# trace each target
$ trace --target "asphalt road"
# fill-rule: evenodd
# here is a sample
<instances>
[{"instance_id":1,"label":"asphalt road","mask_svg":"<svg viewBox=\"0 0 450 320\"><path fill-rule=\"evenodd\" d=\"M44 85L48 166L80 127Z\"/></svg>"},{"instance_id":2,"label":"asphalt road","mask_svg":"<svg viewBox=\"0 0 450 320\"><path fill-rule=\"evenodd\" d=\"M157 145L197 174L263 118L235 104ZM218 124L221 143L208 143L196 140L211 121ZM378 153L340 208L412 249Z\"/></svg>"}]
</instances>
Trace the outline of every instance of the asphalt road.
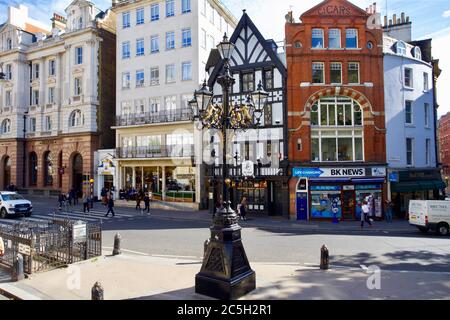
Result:
<instances>
[{"instance_id":1,"label":"asphalt road","mask_svg":"<svg viewBox=\"0 0 450 320\"><path fill-rule=\"evenodd\" d=\"M320 256L320 248L324 243L329 247L332 266L354 267L376 265L385 270L440 272L450 273L450 237L442 238L431 235L425 236L413 228L400 232L357 232L286 229L278 228L243 228L242 233L243 243L249 260L254 262L297 263L305 265L318 265ZM203 243L209 236L209 223L202 221L180 221L144 215L132 208L123 208L115 207L116 217L103 219L103 246L106 253L112 249L115 233L122 234L122 248L129 251L157 256L170 256L202 259L203 251ZM56 204L54 199L39 199L33 198L34 211L33 218L50 218ZM91 214L84 216L79 207L73 213L69 213L70 218L77 219L85 217L94 221L103 217L105 210L101 204L96 203Z\"/></svg>"}]
</instances>

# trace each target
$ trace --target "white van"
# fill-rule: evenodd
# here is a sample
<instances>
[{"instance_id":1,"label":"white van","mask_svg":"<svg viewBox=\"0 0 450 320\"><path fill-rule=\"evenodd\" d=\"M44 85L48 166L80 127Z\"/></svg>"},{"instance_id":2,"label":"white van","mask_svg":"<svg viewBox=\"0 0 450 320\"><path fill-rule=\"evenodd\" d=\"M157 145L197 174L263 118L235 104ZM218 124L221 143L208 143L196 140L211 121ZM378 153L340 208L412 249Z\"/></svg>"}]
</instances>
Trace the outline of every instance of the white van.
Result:
<instances>
[{"instance_id":1,"label":"white van","mask_svg":"<svg viewBox=\"0 0 450 320\"><path fill-rule=\"evenodd\" d=\"M416 226L421 232L426 233L430 230L434 231L438 234L444 236L449 234L450 218L450 201L429 201L411 200L409 206L409 221L410 225Z\"/></svg>"}]
</instances>

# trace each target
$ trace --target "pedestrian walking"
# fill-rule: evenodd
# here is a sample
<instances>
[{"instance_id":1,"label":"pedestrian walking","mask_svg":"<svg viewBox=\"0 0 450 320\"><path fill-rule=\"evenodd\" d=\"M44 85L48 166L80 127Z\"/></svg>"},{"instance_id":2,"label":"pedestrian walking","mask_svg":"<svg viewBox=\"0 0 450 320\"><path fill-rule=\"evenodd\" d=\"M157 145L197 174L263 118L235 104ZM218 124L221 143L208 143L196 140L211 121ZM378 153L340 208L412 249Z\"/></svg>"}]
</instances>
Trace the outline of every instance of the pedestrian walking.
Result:
<instances>
[{"instance_id":1,"label":"pedestrian walking","mask_svg":"<svg viewBox=\"0 0 450 320\"><path fill-rule=\"evenodd\" d=\"M101 191L102 204L105 206L107 206L107 202L108 200L107 195L108 193L106 188L104 186Z\"/></svg>"},{"instance_id":2,"label":"pedestrian walking","mask_svg":"<svg viewBox=\"0 0 450 320\"><path fill-rule=\"evenodd\" d=\"M0 238L0 257L3 256L5 251L3 238L1 236Z\"/></svg>"},{"instance_id":3,"label":"pedestrian walking","mask_svg":"<svg viewBox=\"0 0 450 320\"><path fill-rule=\"evenodd\" d=\"M112 216L115 217L115 213L113 207L114 209L114 202L113 197L110 196L107 201L107 206L108 210L106 215L104 216L107 217L109 216L109 213L112 213Z\"/></svg>"},{"instance_id":4,"label":"pedestrian walking","mask_svg":"<svg viewBox=\"0 0 450 320\"><path fill-rule=\"evenodd\" d=\"M61 191L59 195L58 196L59 210L62 210L63 205L66 199L66 198L65 194Z\"/></svg>"},{"instance_id":5,"label":"pedestrian walking","mask_svg":"<svg viewBox=\"0 0 450 320\"><path fill-rule=\"evenodd\" d=\"M147 211L147 213L150 213L150 198L148 194L149 193L146 193L143 200L144 200L145 208L144 207L144 212Z\"/></svg>"},{"instance_id":6,"label":"pedestrian walking","mask_svg":"<svg viewBox=\"0 0 450 320\"><path fill-rule=\"evenodd\" d=\"M244 221L246 221L247 205L247 198L244 196L242 199L241 204L240 202L240 207L239 212L240 210L241 219Z\"/></svg>"},{"instance_id":7,"label":"pedestrian walking","mask_svg":"<svg viewBox=\"0 0 450 320\"><path fill-rule=\"evenodd\" d=\"M371 223L369 215L370 213L370 209L368 205L367 201L364 201L362 206L361 219L361 229L365 228L364 227L364 223L366 222L368 223L370 227L372 227L372 223Z\"/></svg>"},{"instance_id":8,"label":"pedestrian walking","mask_svg":"<svg viewBox=\"0 0 450 320\"><path fill-rule=\"evenodd\" d=\"M394 205L393 205L392 201L388 200L386 200L386 222L391 223L393 219L393 209Z\"/></svg>"},{"instance_id":9,"label":"pedestrian walking","mask_svg":"<svg viewBox=\"0 0 450 320\"><path fill-rule=\"evenodd\" d=\"M74 205L78 205L78 199L79 195L78 190L77 190L74 188L72 188L73 197L74 201Z\"/></svg>"},{"instance_id":10,"label":"pedestrian walking","mask_svg":"<svg viewBox=\"0 0 450 320\"><path fill-rule=\"evenodd\" d=\"M140 194L136 194L136 210L140 209L141 211L141 200L142 200L140 196Z\"/></svg>"},{"instance_id":11,"label":"pedestrian walking","mask_svg":"<svg viewBox=\"0 0 450 320\"><path fill-rule=\"evenodd\" d=\"M87 212L90 212L90 197L85 193L84 192L82 200L83 204L83 211L85 214L87 209Z\"/></svg>"}]
</instances>

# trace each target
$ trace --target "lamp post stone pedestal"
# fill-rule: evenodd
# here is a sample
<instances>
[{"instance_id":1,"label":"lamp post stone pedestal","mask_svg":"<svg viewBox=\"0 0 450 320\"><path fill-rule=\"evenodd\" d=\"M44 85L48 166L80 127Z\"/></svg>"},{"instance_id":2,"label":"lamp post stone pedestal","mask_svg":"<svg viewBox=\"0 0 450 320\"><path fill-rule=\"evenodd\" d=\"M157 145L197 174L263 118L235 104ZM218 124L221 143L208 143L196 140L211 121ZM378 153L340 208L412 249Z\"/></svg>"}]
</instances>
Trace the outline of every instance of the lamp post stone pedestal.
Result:
<instances>
[{"instance_id":1,"label":"lamp post stone pedestal","mask_svg":"<svg viewBox=\"0 0 450 320\"><path fill-rule=\"evenodd\" d=\"M215 215L213 225L210 229L211 233L210 241L206 250L205 256L201 270L196 276L196 283L195 288L197 293L223 300L228 300L237 299L256 289L256 274L251 268L242 243L241 234L241 227L237 224L238 216L234 213L227 213L227 208L224 208Z\"/></svg>"}]
</instances>

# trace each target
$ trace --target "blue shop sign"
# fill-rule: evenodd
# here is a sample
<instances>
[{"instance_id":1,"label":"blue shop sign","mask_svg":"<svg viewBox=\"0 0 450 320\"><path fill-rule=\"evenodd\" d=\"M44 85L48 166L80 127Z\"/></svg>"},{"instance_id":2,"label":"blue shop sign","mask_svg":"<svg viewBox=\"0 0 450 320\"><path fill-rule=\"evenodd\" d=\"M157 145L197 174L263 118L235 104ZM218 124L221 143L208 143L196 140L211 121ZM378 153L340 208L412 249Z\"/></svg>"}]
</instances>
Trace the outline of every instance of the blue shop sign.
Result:
<instances>
[{"instance_id":1,"label":"blue shop sign","mask_svg":"<svg viewBox=\"0 0 450 320\"><path fill-rule=\"evenodd\" d=\"M393 172L389 174L389 181L392 182L399 182L399 173L397 172Z\"/></svg>"},{"instance_id":2,"label":"blue shop sign","mask_svg":"<svg viewBox=\"0 0 450 320\"><path fill-rule=\"evenodd\" d=\"M318 168L293 168L293 177L297 177L310 178L319 177L325 172Z\"/></svg>"},{"instance_id":3,"label":"blue shop sign","mask_svg":"<svg viewBox=\"0 0 450 320\"><path fill-rule=\"evenodd\" d=\"M382 185L357 185L356 188L356 190L378 190L382 189Z\"/></svg>"},{"instance_id":4,"label":"blue shop sign","mask_svg":"<svg viewBox=\"0 0 450 320\"><path fill-rule=\"evenodd\" d=\"M328 186L324 185L326 186L311 186L311 191L339 191L341 190L341 186Z\"/></svg>"}]
</instances>

